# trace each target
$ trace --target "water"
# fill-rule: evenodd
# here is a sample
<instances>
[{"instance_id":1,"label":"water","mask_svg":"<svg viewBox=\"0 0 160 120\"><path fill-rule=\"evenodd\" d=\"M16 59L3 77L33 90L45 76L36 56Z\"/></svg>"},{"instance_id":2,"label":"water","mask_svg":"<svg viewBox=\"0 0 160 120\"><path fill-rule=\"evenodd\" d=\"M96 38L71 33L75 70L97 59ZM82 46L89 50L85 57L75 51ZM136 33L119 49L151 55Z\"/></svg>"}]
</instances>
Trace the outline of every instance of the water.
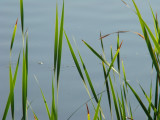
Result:
<instances>
[{"instance_id":1,"label":"water","mask_svg":"<svg viewBox=\"0 0 160 120\"><path fill-rule=\"evenodd\" d=\"M65 2L65 20L64 27L68 36L73 44L72 37L75 37L76 41L92 80L97 93L102 90L104 79L100 62L82 42L82 38L100 53L101 53L100 43L98 39L100 31L103 35L120 30L129 30L141 32L140 26L137 18L133 11L125 6L120 0L104 0L100 1L96 0L83 0L79 1L69 0ZM34 79L34 75L36 75L49 105L51 107L51 81L53 61L54 37L55 10L56 4L56 0L38 1L24 0L24 13L25 29L28 29L29 35L29 64L28 97L29 101L32 101L32 106L39 119L43 120L48 118L38 85L37 84ZM18 54L22 46L22 40L20 22L19 1L4 0L6 1L0 1L0 74L1 78L0 91L0 116L2 116L9 93L9 72L8 68L9 64L9 50L12 33L17 18L19 19L18 28L12 55L13 69L14 69ZM123 44L121 50L121 60L124 61L127 78L131 84L137 91L140 90L137 81L139 81L146 91L149 91L150 80L156 78L151 73L151 60L144 40L131 33L120 34L120 40L123 40ZM64 38L61 75L60 79L59 100L59 120L66 120L74 110L89 99L81 79L77 71L71 56L65 39ZM21 119L22 112L21 101L21 72L19 73L15 89L15 119ZM153 27L151 15L147 1L140 0L136 1L141 11L144 18L153 30ZM112 35L109 37L104 39L104 43L107 59L110 62L110 46L112 45L114 54L116 49L116 35ZM134 119L142 119L146 118L142 111L140 107L137 109L138 104L132 94L128 97L130 97L133 108ZM79 120L86 119L87 113L85 106L83 106L70 120ZM160 1L156 0L150 2L154 10L159 14L160 9L158 6ZM104 106L104 112L109 116L109 111L105 108L107 98L104 92L103 104ZM61 11L62 1L58 1L59 11L59 18ZM30 120L34 119L30 109L29 108L28 115ZM93 117L93 108L89 102L89 106ZM139 91L139 95L144 99L143 93ZM41 65L37 62L42 62L45 63ZM7 119L10 119L10 111ZM21 64L19 70L21 71ZM131 1L129 1L132 7Z\"/></svg>"}]
</instances>

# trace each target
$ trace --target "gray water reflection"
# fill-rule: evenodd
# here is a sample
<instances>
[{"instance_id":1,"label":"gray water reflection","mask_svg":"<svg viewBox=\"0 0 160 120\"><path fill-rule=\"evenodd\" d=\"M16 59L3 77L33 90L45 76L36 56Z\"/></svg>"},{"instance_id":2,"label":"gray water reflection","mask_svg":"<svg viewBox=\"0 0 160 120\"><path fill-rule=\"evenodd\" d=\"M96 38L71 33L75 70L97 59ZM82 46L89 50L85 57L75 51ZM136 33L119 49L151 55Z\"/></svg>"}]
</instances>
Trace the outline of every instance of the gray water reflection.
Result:
<instances>
[{"instance_id":1,"label":"gray water reflection","mask_svg":"<svg viewBox=\"0 0 160 120\"><path fill-rule=\"evenodd\" d=\"M103 35L120 30L129 30L141 32L137 17L131 9L125 7L125 5L119 0L110 0L108 1L104 0L100 1L96 0L83 0L79 1L69 0L65 2L65 29L70 39L74 36L86 65L94 85L98 94L102 89L104 79L103 78L102 68L100 62L86 47L81 40L83 39L93 46L97 51L101 52L100 43L98 39L100 31ZM28 29L29 35L29 78L28 100L33 101L32 106L39 119L43 120L48 118L38 86L34 79L33 75L36 75L40 83L41 87L50 106L51 100L51 83L53 60L54 30L56 1L50 0L45 1L39 0L40 1L24 0L25 29ZM9 72L8 68L9 60L9 49L12 33L16 19L19 18L18 25L18 29L15 41L13 55L12 53L13 69L16 62L18 54L22 46L21 28L20 25L19 1L7 0L3 1L0 1L0 74L0 116L2 116L8 95L9 91ZM137 83L138 80L148 92L150 80L154 79L154 75L151 75L151 60L144 41L137 36L131 33L121 34L119 39L124 40L121 52L121 60L123 60L125 64L127 79L129 80L133 87L139 90ZM66 42L64 39L63 49L62 68L60 80L59 107L59 120L66 120L74 110L89 99L82 82L75 67ZM19 73L15 89L15 118L20 119L22 114L21 105L21 72L20 72ZM137 2L140 9L149 26L153 26L152 22L151 15L147 1L140 0L135 2ZM110 62L110 46L112 45L115 54L116 46L116 34L104 39L104 42L107 59ZM130 94L131 103L135 115L135 119L144 119L145 117L142 113L140 108L136 109L137 104L135 98ZM86 119L87 112L85 106L77 112L70 120L79 120ZM159 6L160 1L156 0L150 2L154 10L159 13L160 9ZM104 94L104 101L102 101L104 108L104 113L109 113L108 109L105 108L107 98ZM29 120L33 120L33 115L29 109ZM61 11L62 1L58 1L59 11ZM43 62L43 65L38 64L39 60ZM11 119L9 114L7 119ZM140 91L139 95L143 95ZM92 109L90 103L89 105L91 109ZM22 66L21 65L19 71L20 71ZM129 1L132 7L131 1Z\"/></svg>"}]
</instances>

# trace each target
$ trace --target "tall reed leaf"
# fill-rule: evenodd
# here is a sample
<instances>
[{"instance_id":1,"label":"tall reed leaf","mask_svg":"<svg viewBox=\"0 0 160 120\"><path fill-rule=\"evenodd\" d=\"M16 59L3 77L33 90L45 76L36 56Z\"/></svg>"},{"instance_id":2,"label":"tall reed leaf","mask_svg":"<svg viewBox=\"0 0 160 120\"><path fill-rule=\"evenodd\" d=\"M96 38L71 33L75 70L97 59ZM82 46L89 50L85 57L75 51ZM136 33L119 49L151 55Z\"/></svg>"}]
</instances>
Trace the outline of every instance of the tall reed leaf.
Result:
<instances>
[{"instance_id":1,"label":"tall reed leaf","mask_svg":"<svg viewBox=\"0 0 160 120\"><path fill-rule=\"evenodd\" d=\"M147 109L138 95L135 91L129 84L127 81L127 84L130 89L138 101L140 105L146 114L149 119L152 120L153 120L149 113Z\"/></svg>"},{"instance_id":2,"label":"tall reed leaf","mask_svg":"<svg viewBox=\"0 0 160 120\"><path fill-rule=\"evenodd\" d=\"M97 107L95 113L93 120L97 120L98 116L99 108L100 108L100 104L102 96L102 95L101 93L100 99L99 99Z\"/></svg>"},{"instance_id":3,"label":"tall reed leaf","mask_svg":"<svg viewBox=\"0 0 160 120\"><path fill-rule=\"evenodd\" d=\"M57 97L58 95L59 81L60 70L61 60L62 48L63 34L64 29L63 31L64 17L64 3L63 1L62 13L61 17L60 30L59 39L58 48L58 52L57 65Z\"/></svg>"},{"instance_id":4,"label":"tall reed leaf","mask_svg":"<svg viewBox=\"0 0 160 120\"><path fill-rule=\"evenodd\" d=\"M37 77L34 75L34 77L38 85L38 86L40 89L42 96L43 100L45 104L46 109L49 119L50 120L51 116L50 113L47 102L46 101L45 97L41 88L38 81Z\"/></svg>"},{"instance_id":5,"label":"tall reed leaf","mask_svg":"<svg viewBox=\"0 0 160 120\"><path fill-rule=\"evenodd\" d=\"M10 91L6 105L2 119L3 120L5 120L6 119L9 108L9 107L11 103L12 97L14 93L14 89L17 77L18 70L20 57L20 52L19 55L17 62L15 71L14 76L15 77L11 78L12 74L10 77L11 80L12 78L13 83L12 81L13 86L12 84L12 89ZM10 70L10 75L12 73Z\"/></svg>"},{"instance_id":6,"label":"tall reed leaf","mask_svg":"<svg viewBox=\"0 0 160 120\"><path fill-rule=\"evenodd\" d=\"M14 31L13 31L11 43L10 48L10 55L12 50L12 49L15 37L17 28L18 19L17 17L16 23L14 27Z\"/></svg>"},{"instance_id":7,"label":"tall reed leaf","mask_svg":"<svg viewBox=\"0 0 160 120\"><path fill-rule=\"evenodd\" d=\"M23 0L20 0L20 10L21 22L22 33L23 35L24 29L24 15L23 4Z\"/></svg>"},{"instance_id":8,"label":"tall reed leaf","mask_svg":"<svg viewBox=\"0 0 160 120\"><path fill-rule=\"evenodd\" d=\"M58 6L56 2L56 15L55 28L55 34L54 47L54 78L55 76L56 69L57 63L57 56L58 42Z\"/></svg>"},{"instance_id":9,"label":"tall reed leaf","mask_svg":"<svg viewBox=\"0 0 160 120\"><path fill-rule=\"evenodd\" d=\"M111 88L113 100L114 102L115 111L116 111L117 120L120 120L120 117L118 107L115 93L114 89L110 75L109 76L109 80Z\"/></svg>"}]
</instances>

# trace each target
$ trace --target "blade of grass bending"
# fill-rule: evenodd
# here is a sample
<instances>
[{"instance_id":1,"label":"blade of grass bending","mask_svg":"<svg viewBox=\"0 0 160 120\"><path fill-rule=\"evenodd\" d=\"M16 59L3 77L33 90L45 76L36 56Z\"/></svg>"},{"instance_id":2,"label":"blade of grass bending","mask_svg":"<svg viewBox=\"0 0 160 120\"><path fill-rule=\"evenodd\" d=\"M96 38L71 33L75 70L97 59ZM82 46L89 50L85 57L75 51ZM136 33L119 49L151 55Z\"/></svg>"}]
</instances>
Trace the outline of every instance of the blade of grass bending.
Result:
<instances>
[{"instance_id":1,"label":"blade of grass bending","mask_svg":"<svg viewBox=\"0 0 160 120\"><path fill-rule=\"evenodd\" d=\"M75 64L79 74L82 80L88 94L91 100L92 104L95 110L95 108L93 102L91 98L91 96L86 83L83 75L79 64L74 52L69 40L66 33L65 34L65 30L64 32L65 36L70 50L71 54Z\"/></svg>"},{"instance_id":2,"label":"blade of grass bending","mask_svg":"<svg viewBox=\"0 0 160 120\"><path fill-rule=\"evenodd\" d=\"M95 55L107 65L110 66L110 64L105 60L104 59L101 55L100 55L88 44L83 40L82 40L84 43ZM119 74L116 70L112 67L113 70L118 74Z\"/></svg>"},{"instance_id":3,"label":"blade of grass bending","mask_svg":"<svg viewBox=\"0 0 160 120\"><path fill-rule=\"evenodd\" d=\"M31 110L34 116L34 120L38 120L38 118L35 113L31 106L30 102L27 100L27 103Z\"/></svg>"},{"instance_id":4,"label":"blade of grass bending","mask_svg":"<svg viewBox=\"0 0 160 120\"><path fill-rule=\"evenodd\" d=\"M79 51L77 45L76 46L76 42L74 39L75 45L76 47L81 61L85 74L87 79L92 93L94 97L96 102L98 103L98 97L97 96L94 88L91 80L85 65ZM105 118L101 108L100 106L100 110L102 114L103 118Z\"/></svg>"},{"instance_id":5,"label":"blade of grass bending","mask_svg":"<svg viewBox=\"0 0 160 120\"><path fill-rule=\"evenodd\" d=\"M123 41L122 41L114 56L114 57L107 71L105 83L106 83L106 81L110 72L111 69L113 65L118 54L122 45ZM120 74L119 75L120 77Z\"/></svg>"},{"instance_id":6,"label":"blade of grass bending","mask_svg":"<svg viewBox=\"0 0 160 120\"><path fill-rule=\"evenodd\" d=\"M153 35L149 28L145 23L143 20L141 15L136 4L135 4L134 0L132 0L133 3L136 9L137 13L137 15L139 19L141 26L145 39L145 40L147 44L148 49L150 53L152 59L157 72L160 73L159 67L154 53L153 50L153 49L150 42L146 29L147 29L156 47L160 47L156 42L156 40L155 40ZM159 48L156 49L159 49L160 50Z\"/></svg>"},{"instance_id":7,"label":"blade of grass bending","mask_svg":"<svg viewBox=\"0 0 160 120\"><path fill-rule=\"evenodd\" d=\"M150 120L153 120L149 113L147 109L138 95L130 85L127 81L127 84L130 89L136 98L142 108L147 116Z\"/></svg>"},{"instance_id":8,"label":"blade of grass bending","mask_svg":"<svg viewBox=\"0 0 160 120\"><path fill-rule=\"evenodd\" d=\"M111 115L111 118L113 118L112 113L111 98L110 95L110 91L109 87L108 80L105 79L107 78L106 69L104 63L102 61L103 70L104 76L106 83L105 82L107 93L108 101Z\"/></svg>"},{"instance_id":9,"label":"blade of grass bending","mask_svg":"<svg viewBox=\"0 0 160 120\"><path fill-rule=\"evenodd\" d=\"M57 103L58 101L58 95L59 81L60 70L61 62L62 46L63 38L63 33L64 29L63 31L64 17L64 0L63 0L63 4L61 17L60 30L59 37L58 50L57 66Z\"/></svg>"},{"instance_id":10,"label":"blade of grass bending","mask_svg":"<svg viewBox=\"0 0 160 120\"><path fill-rule=\"evenodd\" d=\"M54 47L54 78L55 76L56 70L57 60L57 56L58 42L58 6L56 2L56 15L55 28L55 34Z\"/></svg>"},{"instance_id":11,"label":"blade of grass bending","mask_svg":"<svg viewBox=\"0 0 160 120\"><path fill-rule=\"evenodd\" d=\"M13 79L13 86L11 91L10 89L10 91L6 105L2 119L3 120L5 120L8 113L9 107L10 106L12 97L14 93L14 89L17 77L18 70L20 57L20 53L19 52L19 57L18 58L16 67ZM10 75L10 77L11 77L11 76Z\"/></svg>"},{"instance_id":12,"label":"blade of grass bending","mask_svg":"<svg viewBox=\"0 0 160 120\"><path fill-rule=\"evenodd\" d=\"M20 0L20 10L21 22L22 33L23 35L24 27L24 17L23 4L23 0Z\"/></svg>"},{"instance_id":13,"label":"blade of grass bending","mask_svg":"<svg viewBox=\"0 0 160 120\"><path fill-rule=\"evenodd\" d=\"M120 74L120 53L118 53L117 58L118 71ZM119 34L118 32L117 39L117 50L119 47Z\"/></svg>"},{"instance_id":14,"label":"blade of grass bending","mask_svg":"<svg viewBox=\"0 0 160 120\"><path fill-rule=\"evenodd\" d=\"M92 98L88 100L77 108L67 119L68 120L80 109L90 101L92 101L90 100L95 98L93 96ZM105 92L106 90L103 91L97 94L97 96Z\"/></svg>"},{"instance_id":15,"label":"blade of grass bending","mask_svg":"<svg viewBox=\"0 0 160 120\"><path fill-rule=\"evenodd\" d=\"M156 113L157 115L157 110L152 103L151 99L150 99L140 84L139 85L142 91L149 103L149 106L150 104L155 114Z\"/></svg>"},{"instance_id":16,"label":"blade of grass bending","mask_svg":"<svg viewBox=\"0 0 160 120\"><path fill-rule=\"evenodd\" d=\"M17 17L16 23L14 27L14 30L12 36L10 48L10 55L12 50L15 37L17 28L18 19Z\"/></svg>"},{"instance_id":17,"label":"blade of grass bending","mask_svg":"<svg viewBox=\"0 0 160 120\"><path fill-rule=\"evenodd\" d=\"M97 107L95 113L93 120L97 120L99 110L100 106L101 98L102 98L102 94L101 93L100 99L99 99Z\"/></svg>"},{"instance_id":18,"label":"blade of grass bending","mask_svg":"<svg viewBox=\"0 0 160 120\"><path fill-rule=\"evenodd\" d=\"M37 84L40 89L42 96L43 100L45 104L46 109L49 119L50 120L51 116L50 113L47 102L46 101L45 97L39 83L37 78L34 74L35 81L36 79Z\"/></svg>"},{"instance_id":19,"label":"blade of grass bending","mask_svg":"<svg viewBox=\"0 0 160 120\"><path fill-rule=\"evenodd\" d=\"M109 76L109 80L111 88L112 95L115 109L117 118L117 120L120 120L120 117L118 107L115 93L112 82L110 75Z\"/></svg>"}]
</instances>

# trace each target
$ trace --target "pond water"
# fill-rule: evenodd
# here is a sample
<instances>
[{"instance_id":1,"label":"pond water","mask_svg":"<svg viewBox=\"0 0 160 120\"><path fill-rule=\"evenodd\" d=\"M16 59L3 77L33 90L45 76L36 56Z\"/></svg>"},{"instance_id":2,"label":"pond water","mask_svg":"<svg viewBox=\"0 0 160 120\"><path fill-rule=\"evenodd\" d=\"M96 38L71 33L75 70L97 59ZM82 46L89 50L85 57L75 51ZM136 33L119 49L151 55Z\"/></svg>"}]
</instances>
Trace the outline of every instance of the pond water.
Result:
<instances>
[{"instance_id":1,"label":"pond water","mask_svg":"<svg viewBox=\"0 0 160 120\"><path fill-rule=\"evenodd\" d=\"M75 50L74 44L72 38L75 38L79 49L87 68L94 86L97 93L101 92L104 80L101 63L99 59L83 44L82 40L84 40L100 53L102 53L99 38L100 31L103 35L121 30L125 30L136 31L141 33L141 29L137 17L133 11L125 6L121 0L82 0L78 1L72 0L67 0L65 3L65 9L64 28ZM29 39L29 68L28 91L28 100L32 102L32 107L40 120L48 119L47 114L39 88L33 76L36 75L46 98L48 105L51 106L51 81L53 72L52 69L53 65L54 43L54 32L55 14L56 0L45 0L47 1L39 0L24 0L24 17L25 29L28 29ZM19 1L7 0L1 0L0 3L0 78L0 118L2 117L6 102L8 97L9 91L9 50L12 33L17 18L19 19L16 37L12 55L12 64L14 70L18 54L22 47L22 41L20 21L19 5ZM127 33L123 34L120 34L120 41L124 40L121 50L121 58L124 62L128 82L136 89L143 100L147 103L138 85L138 81L149 94L149 86L152 79L155 84L155 75L151 68L152 64L146 45L143 39L136 35L131 33ZM62 55L62 63L60 79L58 108L59 114L59 120L65 120L81 105L86 102L89 98L72 59L66 40L64 40ZM21 119L22 114L21 99L21 61L20 64L18 76L15 88L15 119ZM144 18L153 31L153 21L147 0L137 0L136 2ZM107 59L110 63L110 46L113 46L113 54L116 50L116 43L117 35L115 34L103 39ZM146 119L145 115L142 111L132 93L129 96L133 110L134 119ZM87 111L85 106L84 106L72 116L69 120L82 120L87 119ZM107 97L105 91L102 102L102 107L107 119L110 119L109 114L109 108L107 102ZM159 8L160 1L156 0L152 0L151 2L154 12L160 13L160 6ZM34 120L31 110L29 108L28 115L28 120ZM58 1L59 13L59 18L61 13L62 1ZM91 114L91 118L93 118L93 107L88 102ZM119 84L119 78L117 75L116 78L117 84ZM128 1L131 7L133 7L132 1ZM9 111L7 119L11 119ZM39 62L43 62L43 64L38 64Z\"/></svg>"}]
</instances>

